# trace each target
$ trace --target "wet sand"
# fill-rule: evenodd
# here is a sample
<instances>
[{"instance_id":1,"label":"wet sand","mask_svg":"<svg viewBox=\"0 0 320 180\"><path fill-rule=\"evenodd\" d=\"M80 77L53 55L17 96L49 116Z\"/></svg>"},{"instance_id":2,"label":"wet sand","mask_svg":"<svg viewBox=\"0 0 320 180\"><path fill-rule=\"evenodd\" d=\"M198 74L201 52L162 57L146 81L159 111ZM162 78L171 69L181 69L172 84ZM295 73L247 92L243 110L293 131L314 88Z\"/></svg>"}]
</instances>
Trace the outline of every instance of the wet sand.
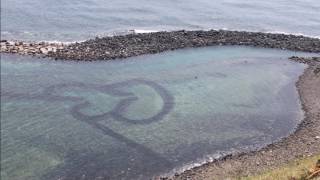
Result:
<instances>
[{"instance_id":1,"label":"wet sand","mask_svg":"<svg viewBox=\"0 0 320 180\"><path fill-rule=\"evenodd\" d=\"M299 62L303 62L309 65L301 76L296 84L300 97L303 109L305 113L305 118L300 124L295 132L289 136L279 141L257 151L230 155L198 167L186 171L181 174L177 174L173 177L167 178L176 180L183 179L193 179L197 180L212 179L220 179L235 178L241 176L246 176L258 174L264 171L276 168L298 158L311 156L320 153L320 75L319 71L320 65L319 58L301 58L293 57L292 60Z\"/></svg>"}]
</instances>

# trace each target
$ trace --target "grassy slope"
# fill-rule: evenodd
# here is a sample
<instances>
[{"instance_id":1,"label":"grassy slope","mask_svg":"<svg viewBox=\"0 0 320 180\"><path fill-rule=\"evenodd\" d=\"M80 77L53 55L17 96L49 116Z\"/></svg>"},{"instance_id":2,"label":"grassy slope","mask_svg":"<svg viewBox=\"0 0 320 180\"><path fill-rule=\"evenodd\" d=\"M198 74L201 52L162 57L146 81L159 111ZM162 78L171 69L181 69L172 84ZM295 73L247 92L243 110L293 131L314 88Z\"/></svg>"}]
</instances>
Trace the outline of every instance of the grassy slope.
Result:
<instances>
[{"instance_id":1,"label":"grassy slope","mask_svg":"<svg viewBox=\"0 0 320 180\"><path fill-rule=\"evenodd\" d=\"M279 168L269 171L263 173L259 175L247 177L242 177L236 179L240 180L290 180L304 180L310 173L309 171L314 168L315 168L316 163L320 158L320 154L318 154L318 155L302 159L299 159ZM320 176L318 176L312 179L313 180L320 180Z\"/></svg>"}]
</instances>

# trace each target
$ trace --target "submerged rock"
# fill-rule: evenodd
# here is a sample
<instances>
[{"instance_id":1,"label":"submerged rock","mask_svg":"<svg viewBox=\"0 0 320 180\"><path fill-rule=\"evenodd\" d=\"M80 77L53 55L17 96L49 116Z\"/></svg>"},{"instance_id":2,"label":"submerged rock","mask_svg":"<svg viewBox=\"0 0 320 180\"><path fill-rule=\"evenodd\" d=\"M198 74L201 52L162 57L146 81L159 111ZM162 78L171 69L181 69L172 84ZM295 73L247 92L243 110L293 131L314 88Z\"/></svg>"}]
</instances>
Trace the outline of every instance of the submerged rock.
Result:
<instances>
[{"instance_id":1,"label":"submerged rock","mask_svg":"<svg viewBox=\"0 0 320 180\"><path fill-rule=\"evenodd\" d=\"M40 48L40 52L46 55L47 53L48 55L48 50L45 48Z\"/></svg>"}]
</instances>

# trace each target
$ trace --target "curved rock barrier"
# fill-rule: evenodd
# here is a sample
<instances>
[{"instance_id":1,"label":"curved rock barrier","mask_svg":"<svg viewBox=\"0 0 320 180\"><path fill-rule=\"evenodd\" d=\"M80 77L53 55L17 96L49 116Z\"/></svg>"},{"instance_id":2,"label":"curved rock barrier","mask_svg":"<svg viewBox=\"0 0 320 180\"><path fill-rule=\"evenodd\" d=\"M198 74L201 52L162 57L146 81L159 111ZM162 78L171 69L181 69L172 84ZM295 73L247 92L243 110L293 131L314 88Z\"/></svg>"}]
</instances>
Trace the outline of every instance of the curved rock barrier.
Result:
<instances>
[{"instance_id":1,"label":"curved rock barrier","mask_svg":"<svg viewBox=\"0 0 320 180\"><path fill-rule=\"evenodd\" d=\"M320 52L320 39L308 37L292 35L255 32L217 30L203 31L189 31L181 30L183 31L161 32L157 32L137 34L136 33L120 36L107 37L97 38L78 43L74 43L67 45L55 43L32 43L28 44L23 42L1 42L1 52L25 54L37 55L41 55L45 57L51 57L55 59L74 60L106 60L131 57L146 54L152 54L170 50L192 47L198 47L220 45L242 45L258 47L284 49L296 51L315 52Z\"/></svg>"}]
</instances>

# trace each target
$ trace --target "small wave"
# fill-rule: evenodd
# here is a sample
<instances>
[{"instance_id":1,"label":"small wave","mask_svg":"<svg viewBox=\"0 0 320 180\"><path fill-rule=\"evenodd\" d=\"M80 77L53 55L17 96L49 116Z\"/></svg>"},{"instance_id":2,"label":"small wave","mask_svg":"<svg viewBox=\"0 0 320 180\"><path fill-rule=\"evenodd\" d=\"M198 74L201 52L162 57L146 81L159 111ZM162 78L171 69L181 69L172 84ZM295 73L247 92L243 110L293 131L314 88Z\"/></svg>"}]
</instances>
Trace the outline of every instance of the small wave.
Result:
<instances>
[{"instance_id":1,"label":"small wave","mask_svg":"<svg viewBox=\"0 0 320 180\"><path fill-rule=\"evenodd\" d=\"M293 35L298 36L302 36L307 37L320 39L320 36L308 35L309 34L299 33L291 33L283 31L267 31L267 33L280 34Z\"/></svg>"},{"instance_id":2,"label":"small wave","mask_svg":"<svg viewBox=\"0 0 320 180\"><path fill-rule=\"evenodd\" d=\"M218 152L214 154L210 155L207 155L206 157L199 159L196 160L190 163L184 164L184 165L177 168L175 168L168 173L161 175L164 177L171 177L175 175L176 174L180 174L186 171L190 170L194 168L199 167L205 164L213 162L213 161L224 157L233 153L230 151L228 152Z\"/></svg>"},{"instance_id":3,"label":"small wave","mask_svg":"<svg viewBox=\"0 0 320 180\"><path fill-rule=\"evenodd\" d=\"M39 42L43 42L51 44L62 44L67 45L75 43L80 43L85 41L86 40L76 41L63 41L51 40L49 41L37 41Z\"/></svg>"},{"instance_id":4,"label":"small wave","mask_svg":"<svg viewBox=\"0 0 320 180\"><path fill-rule=\"evenodd\" d=\"M154 30L140 29L132 29L134 30L129 30L129 32L135 33L139 33L137 34L142 33L146 33L159 32L159 30Z\"/></svg>"},{"instance_id":5,"label":"small wave","mask_svg":"<svg viewBox=\"0 0 320 180\"><path fill-rule=\"evenodd\" d=\"M212 154L204 156L206 157L201 158L189 163L187 163L179 167L175 168L169 172L161 175L161 177L172 177L176 174L180 174L184 172L204 165L208 163L214 162L216 160L220 159L229 155L236 154L243 152L247 152L253 149L251 148L253 147L249 147L245 148L239 148L238 150L234 149L232 149L228 151L222 151ZM254 149L256 149L255 147Z\"/></svg>"},{"instance_id":6,"label":"small wave","mask_svg":"<svg viewBox=\"0 0 320 180\"><path fill-rule=\"evenodd\" d=\"M263 143L259 145L250 145L241 147L233 148L229 149L231 150L223 151L219 151L213 154L210 154L196 160L189 163L187 163L179 167L175 168L169 172L162 174L161 177L172 177L176 175L176 174L180 174L184 172L204 165L208 163L211 163L215 161L223 158L227 156L232 155L230 156L237 155L243 153L249 153L247 152L257 151L266 146L273 143Z\"/></svg>"},{"instance_id":7,"label":"small wave","mask_svg":"<svg viewBox=\"0 0 320 180\"><path fill-rule=\"evenodd\" d=\"M127 30L107 32L94 35L91 35L91 37L101 37L110 36L110 37L114 36L125 35L133 33L138 34L152 33L162 31L167 31L169 32L173 30L168 30L142 29L130 29L132 30ZM69 41L53 40L32 40L25 39L27 40L23 40L21 41L27 42L42 42L58 44L65 44L67 45L75 43L80 43L85 41L89 39L82 39ZM260 32L276 34L283 34L290 35L303 36L307 37L320 39L320 36L310 35L302 33L296 33L281 31L250 31L251 32ZM10 37L18 36L18 39L20 36L16 34L18 33L6 31L1 31L1 39L5 39L7 40L16 42L21 40L16 39ZM248 31L250 30L238 29L230 29L226 27L222 27L224 28L216 29L217 30L227 30L234 31L232 30L239 31ZM27 34L32 35L33 33L24 30L23 34ZM207 31L213 29L208 28L207 29L203 29L201 30Z\"/></svg>"}]
</instances>

